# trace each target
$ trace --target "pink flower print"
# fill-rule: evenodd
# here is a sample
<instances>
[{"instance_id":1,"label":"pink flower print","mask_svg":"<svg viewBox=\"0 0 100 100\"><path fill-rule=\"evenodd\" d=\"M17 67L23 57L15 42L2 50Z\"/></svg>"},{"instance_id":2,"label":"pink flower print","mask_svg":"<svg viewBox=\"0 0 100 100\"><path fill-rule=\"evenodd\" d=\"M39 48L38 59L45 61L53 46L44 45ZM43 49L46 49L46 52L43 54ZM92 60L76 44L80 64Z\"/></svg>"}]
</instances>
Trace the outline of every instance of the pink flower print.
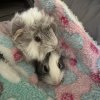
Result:
<instances>
[{"instance_id":1,"label":"pink flower print","mask_svg":"<svg viewBox=\"0 0 100 100\"><path fill-rule=\"evenodd\" d=\"M92 43L91 42L90 46L93 52L95 52L97 55L98 53L99 52L97 47Z\"/></svg>"},{"instance_id":2,"label":"pink flower print","mask_svg":"<svg viewBox=\"0 0 100 100\"><path fill-rule=\"evenodd\" d=\"M69 21L68 20L65 16L63 16L61 17L61 21L65 27L66 26L67 26Z\"/></svg>"},{"instance_id":3,"label":"pink flower print","mask_svg":"<svg viewBox=\"0 0 100 100\"><path fill-rule=\"evenodd\" d=\"M72 66L76 66L77 62L78 61L74 58L71 58L70 61L70 65Z\"/></svg>"},{"instance_id":4,"label":"pink flower print","mask_svg":"<svg viewBox=\"0 0 100 100\"><path fill-rule=\"evenodd\" d=\"M95 83L99 83L100 85L100 73L99 72L95 74L96 73L93 73L91 74L91 78Z\"/></svg>"},{"instance_id":5,"label":"pink flower print","mask_svg":"<svg viewBox=\"0 0 100 100\"><path fill-rule=\"evenodd\" d=\"M70 93L63 93L61 97L61 100L74 100L73 95Z\"/></svg>"},{"instance_id":6,"label":"pink flower print","mask_svg":"<svg viewBox=\"0 0 100 100\"><path fill-rule=\"evenodd\" d=\"M62 48L67 49L68 49L68 45L63 41L61 43Z\"/></svg>"},{"instance_id":7,"label":"pink flower print","mask_svg":"<svg viewBox=\"0 0 100 100\"><path fill-rule=\"evenodd\" d=\"M21 52L17 49L14 49L13 52L14 60L17 61L21 60L23 56Z\"/></svg>"}]
</instances>

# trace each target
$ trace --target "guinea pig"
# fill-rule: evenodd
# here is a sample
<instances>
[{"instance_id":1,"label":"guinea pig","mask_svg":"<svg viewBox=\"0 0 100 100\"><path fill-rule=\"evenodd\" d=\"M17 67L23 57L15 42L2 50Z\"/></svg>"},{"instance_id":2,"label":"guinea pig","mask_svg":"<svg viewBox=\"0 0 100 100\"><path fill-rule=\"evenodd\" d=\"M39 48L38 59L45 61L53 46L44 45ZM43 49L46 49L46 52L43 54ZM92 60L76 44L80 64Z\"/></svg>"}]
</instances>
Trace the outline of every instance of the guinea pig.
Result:
<instances>
[{"instance_id":1,"label":"guinea pig","mask_svg":"<svg viewBox=\"0 0 100 100\"><path fill-rule=\"evenodd\" d=\"M57 52L53 51L48 53L47 54L45 58L42 62L35 60L33 63L35 67L35 71L38 77L38 79L39 79L44 82L48 84L55 85L56 85L60 84L63 79L64 73L64 69L65 67L63 58L62 54L61 57Z\"/></svg>"},{"instance_id":2,"label":"guinea pig","mask_svg":"<svg viewBox=\"0 0 100 100\"><path fill-rule=\"evenodd\" d=\"M58 43L58 41L56 35L55 36L56 30L56 25L53 18L48 15L47 15L42 11L38 11L38 9L36 8L32 8L30 9L19 14L20 13L15 14L15 15L11 21L12 29L11 33L11 37L14 42L15 46L20 50L21 50L23 54L24 54L26 58L30 60L35 59L40 60L38 61L42 61L47 53L53 51L56 47Z\"/></svg>"}]
</instances>

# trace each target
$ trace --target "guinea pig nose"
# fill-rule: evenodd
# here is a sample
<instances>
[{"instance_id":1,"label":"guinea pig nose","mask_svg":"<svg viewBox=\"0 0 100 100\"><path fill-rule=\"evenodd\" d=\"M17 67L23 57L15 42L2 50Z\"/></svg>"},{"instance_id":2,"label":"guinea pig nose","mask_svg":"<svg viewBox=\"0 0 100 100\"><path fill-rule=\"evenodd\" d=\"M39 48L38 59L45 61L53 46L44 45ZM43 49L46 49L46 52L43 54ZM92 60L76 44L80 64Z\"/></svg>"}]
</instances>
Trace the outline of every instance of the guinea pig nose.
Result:
<instances>
[{"instance_id":1,"label":"guinea pig nose","mask_svg":"<svg viewBox=\"0 0 100 100\"><path fill-rule=\"evenodd\" d=\"M54 85L58 85L62 82L60 81L62 80L58 79L53 81Z\"/></svg>"},{"instance_id":2,"label":"guinea pig nose","mask_svg":"<svg viewBox=\"0 0 100 100\"><path fill-rule=\"evenodd\" d=\"M64 82L64 78L61 78L63 79L55 83L57 84L54 85L58 86Z\"/></svg>"},{"instance_id":3,"label":"guinea pig nose","mask_svg":"<svg viewBox=\"0 0 100 100\"><path fill-rule=\"evenodd\" d=\"M55 86L59 86L61 83L61 81L57 82L54 83Z\"/></svg>"}]
</instances>

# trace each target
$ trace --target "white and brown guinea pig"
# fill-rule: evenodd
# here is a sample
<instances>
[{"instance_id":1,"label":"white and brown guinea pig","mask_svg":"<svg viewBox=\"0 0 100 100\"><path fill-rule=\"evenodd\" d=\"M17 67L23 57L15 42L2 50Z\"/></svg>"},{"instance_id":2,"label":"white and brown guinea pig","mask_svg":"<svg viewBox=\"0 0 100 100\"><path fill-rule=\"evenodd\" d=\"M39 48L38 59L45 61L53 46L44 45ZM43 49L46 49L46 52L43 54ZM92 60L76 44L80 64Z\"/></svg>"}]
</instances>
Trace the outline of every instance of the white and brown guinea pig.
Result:
<instances>
[{"instance_id":1,"label":"white and brown guinea pig","mask_svg":"<svg viewBox=\"0 0 100 100\"><path fill-rule=\"evenodd\" d=\"M15 14L14 18L11 20L12 28L11 37L13 40L17 48L21 50L27 59L28 58L30 60L35 59L39 59L37 60L42 61L47 53L52 51L55 50L56 46L57 46L58 42L56 35L55 36L56 30L56 26L54 22L54 19L48 15L47 15L44 13L37 10L39 9L35 8L32 8L24 12Z\"/></svg>"},{"instance_id":2,"label":"white and brown guinea pig","mask_svg":"<svg viewBox=\"0 0 100 100\"><path fill-rule=\"evenodd\" d=\"M58 53L54 51L49 53L48 53L45 58L42 62L40 62L36 60L34 60L34 63L33 63L35 67L35 71L37 75L40 80L46 82L48 84L54 85L58 85L63 80L64 72L65 64L64 66L63 56L58 54Z\"/></svg>"}]
</instances>

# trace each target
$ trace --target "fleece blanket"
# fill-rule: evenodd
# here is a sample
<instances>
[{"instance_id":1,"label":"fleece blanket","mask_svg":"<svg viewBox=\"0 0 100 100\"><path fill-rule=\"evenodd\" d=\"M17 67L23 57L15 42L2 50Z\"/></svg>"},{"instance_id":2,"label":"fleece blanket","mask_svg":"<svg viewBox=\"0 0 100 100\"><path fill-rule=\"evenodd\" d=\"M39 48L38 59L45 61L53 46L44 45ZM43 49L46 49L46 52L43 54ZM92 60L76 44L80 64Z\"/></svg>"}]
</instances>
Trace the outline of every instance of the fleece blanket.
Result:
<instances>
[{"instance_id":1,"label":"fleece blanket","mask_svg":"<svg viewBox=\"0 0 100 100\"><path fill-rule=\"evenodd\" d=\"M70 8L78 17L80 21L82 21L85 28L93 38L94 39L100 44L100 20L99 22L100 16L100 0L91 0L93 1L89 0L63 0Z\"/></svg>"},{"instance_id":2,"label":"fleece blanket","mask_svg":"<svg viewBox=\"0 0 100 100\"><path fill-rule=\"evenodd\" d=\"M10 74L5 74L4 70L5 66L0 66L2 69L0 76L0 100L100 100L100 54L100 50L99 46L97 46L96 42L92 39L84 29L84 28L77 18L68 8L62 1L58 0L36 0L35 3L36 6L41 9L44 9L46 13L50 14L49 15L54 17L58 25L58 31L57 35L59 40L59 45L61 48L63 54L65 55L66 59L65 63L66 65L66 70L64 76L64 81L58 86L53 86L49 85L36 81L36 79L35 75L33 75L34 71L33 67L23 60L21 55L18 51L14 46L10 38L6 36L2 31L0 34L0 51L4 56L11 64L21 68L25 70L25 75L27 77L19 76L16 72L16 76L14 73L15 80L13 80L6 76L10 76ZM26 77L31 78L32 82L32 84L31 85ZM1 60L0 65L3 65ZM9 69L13 67L9 67ZM12 69L10 70L14 70L16 69Z\"/></svg>"}]
</instances>

